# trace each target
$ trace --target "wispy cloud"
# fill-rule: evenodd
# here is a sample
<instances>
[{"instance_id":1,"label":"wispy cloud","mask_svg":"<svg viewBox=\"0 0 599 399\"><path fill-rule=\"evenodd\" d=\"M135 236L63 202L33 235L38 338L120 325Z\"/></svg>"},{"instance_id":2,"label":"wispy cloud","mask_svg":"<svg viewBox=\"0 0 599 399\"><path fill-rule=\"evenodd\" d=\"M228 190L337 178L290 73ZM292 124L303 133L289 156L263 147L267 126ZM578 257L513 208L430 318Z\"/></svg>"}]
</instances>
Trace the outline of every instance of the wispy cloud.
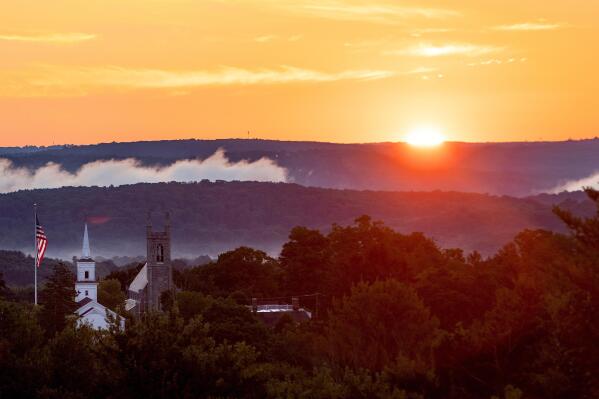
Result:
<instances>
[{"instance_id":1,"label":"wispy cloud","mask_svg":"<svg viewBox=\"0 0 599 399\"><path fill-rule=\"evenodd\" d=\"M44 43L63 44L74 43L92 40L98 37L94 34L82 33L55 33L33 34L10 34L6 33L4 34L0 34L0 40L3 41L26 42L39 43Z\"/></svg>"},{"instance_id":2,"label":"wispy cloud","mask_svg":"<svg viewBox=\"0 0 599 399\"><path fill-rule=\"evenodd\" d=\"M555 30L567 27L568 25L564 23L556 22L548 22L544 20L539 20L535 22L527 22L505 25L500 25L493 28L493 29L503 31L540 31Z\"/></svg>"},{"instance_id":3,"label":"wispy cloud","mask_svg":"<svg viewBox=\"0 0 599 399\"><path fill-rule=\"evenodd\" d=\"M295 42L301 40L303 37L303 35L292 35L287 37L283 36L283 37L276 35L271 35L273 34L269 35L265 35L259 36L253 38L253 41L260 43L265 43L272 42L276 40L285 40L289 42Z\"/></svg>"},{"instance_id":4,"label":"wispy cloud","mask_svg":"<svg viewBox=\"0 0 599 399\"><path fill-rule=\"evenodd\" d=\"M421 80L441 79L445 77L442 73L438 73L439 69L432 67L418 67L411 70L404 72L403 75L418 75Z\"/></svg>"},{"instance_id":5,"label":"wispy cloud","mask_svg":"<svg viewBox=\"0 0 599 399\"><path fill-rule=\"evenodd\" d=\"M425 43L421 43L421 44L398 50L390 50L382 52L385 55L404 55L422 57L436 57L456 55L473 56L478 56L495 52L501 51L502 48L493 46L472 44L470 43L451 43L436 45Z\"/></svg>"},{"instance_id":6,"label":"wispy cloud","mask_svg":"<svg viewBox=\"0 0 599 399\"><path fill-rule=\"evenodd\" d=\"M256 42L260 43L264 43L272 41L278 37L275 35L262 35L264 36L259 36L254 38L253 40Z\"/></svg>"},{"instance_id":7,"label":"wispy cloud","mask_svg":"<svg viewBox=\"0 0 599 399\"><path fill-rule=\"evenodd\" d=\"M381 2L375 3L371 1L347 0L315 0L293 1L277 0L269 3L279 8L283 8L293 12L320 18L324 18L338 20L372 22L383 23L395 23L402 19L411 18L418 18L437 19L455 17L461 15L459 12L450 9L426 7L406 6L397 5L397 2Z\"/></svg>"},{"instance_id":8,"label":"wispy cloud","mask_svg":"<svg viewBox=\"0 0 599 399\"><path fill-rule=\"evenodd\" d=\"M227 67L212 71L204 70L178 71L158 69L133 69L113 66L103 67L83 67L79 68L52 66L48 66L29 72L25 75L21 74L5 84L0 85L0 96L26 96L83 95L92 92L111 90L154 89L183 89L204 86L245 85L286 84L299 83L320 83L347 80L364 81L388 78L395 75L394 71L382 70L346 70L335 72L328 72L306 69L290 66L281 66L277 68L255 70Z\"/></svg>"},{"instance_id":9,"label":"wispy cloud","mask_svg":"<svg viewBox=\"0 0 599 399\"><path fill-rule=\"evenodd\" d=\"M489 59L477 62L473 62L468 64L468 66L479 66L500 65L505 64L522 63L527 61L527 57L514 58L516 57L510 57L512 58L502 59Z\"/></svg>"},{"instance_id":10,"label":"wispy cloud","mask_svg":"<svg viewBox=\"0 0 599 399\"><path fill-rule=\"evenodd\" d=\"M266 69L252 70L239 68L227 67L217 71L175 71L152 69L130 69L114 67L82 69L79 73L82 83L88 81L104 85L144 88L166 88L217 85L240 85L273 84L300 82L326 82L342 80L368 80L385 78L392 75L390 71L372 70L348 70L332 73L306 69L290 66L282 66L276 69Z\"/></svg>"}]
</instances>

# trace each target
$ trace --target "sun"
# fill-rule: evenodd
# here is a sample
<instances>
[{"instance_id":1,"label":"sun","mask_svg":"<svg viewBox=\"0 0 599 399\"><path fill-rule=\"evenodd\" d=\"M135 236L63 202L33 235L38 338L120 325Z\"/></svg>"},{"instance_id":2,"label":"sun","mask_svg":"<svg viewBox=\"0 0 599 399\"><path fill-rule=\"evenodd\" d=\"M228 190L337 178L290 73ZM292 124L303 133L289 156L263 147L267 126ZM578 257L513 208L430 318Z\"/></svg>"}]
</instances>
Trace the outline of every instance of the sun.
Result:
<instances>
[{"instance_id":1,"label":"sun","mask_svg":"<svg viewBox=\"0 0 599 399\"><path fill-rule=\"evenodd\" d=\"M409 144L413 146L422 147L435 147L440 145L444 143L445 139L444 135L439 131L441 130L431 127L419 127L409 132L405 138L405 141Z\"/></svg>"}]
</instances>

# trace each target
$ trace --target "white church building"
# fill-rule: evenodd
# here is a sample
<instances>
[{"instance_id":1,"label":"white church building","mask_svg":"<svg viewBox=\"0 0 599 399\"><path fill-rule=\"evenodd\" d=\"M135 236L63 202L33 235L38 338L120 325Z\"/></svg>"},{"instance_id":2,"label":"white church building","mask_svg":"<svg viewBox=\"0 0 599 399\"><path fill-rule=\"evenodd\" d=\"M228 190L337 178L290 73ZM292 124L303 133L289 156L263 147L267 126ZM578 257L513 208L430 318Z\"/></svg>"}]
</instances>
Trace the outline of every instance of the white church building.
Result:
<instances>
[{"instance_id":1,"label":"white church building","mask_svg":"<svg viewBox=\"0 0 599 399\"><path fill-rule=\"evenodd\" d=\"M100 304L97 299L98 291L98 281L95 274L95 262L91 256L87 223L84 230L82 254L81 258L77 259L77 277L75 286L76 294L76 301L79 306L75 313L78 325L86 324L96 329L108 329L110 323L107 319L108 315L115 319L119 316L113 311ZM122 330L125 326L125 318L119 317Z\"/></svg>"}]
</instances>

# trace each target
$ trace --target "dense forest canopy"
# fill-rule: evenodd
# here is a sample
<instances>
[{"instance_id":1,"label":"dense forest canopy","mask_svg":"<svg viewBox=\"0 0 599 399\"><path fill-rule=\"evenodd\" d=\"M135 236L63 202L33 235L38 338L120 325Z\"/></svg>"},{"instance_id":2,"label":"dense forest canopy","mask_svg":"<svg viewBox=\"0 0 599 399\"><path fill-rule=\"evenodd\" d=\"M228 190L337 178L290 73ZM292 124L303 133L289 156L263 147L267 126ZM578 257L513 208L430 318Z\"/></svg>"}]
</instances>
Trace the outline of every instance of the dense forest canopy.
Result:
<instances>
[{"instance_id":1,"label":"dense forest canopy","mask_svg":"<svg viewBox=\"0 0 599 399\"><path fill-rule=\"evenodd\" d=\"M84 164L98 160L136 158L144 164L163 166L181 159L205 159L221 147L225 150L230 160L269 158L288 170L290 181L307 186L348 189L391 190L410 190L427 191L436 189L520 196L550 190L567 181L585 178L599 170L599 139L561 142L509 143L445 143L438 154L414 154L414 149L402 143L346 144L311 142L293 142L266 140L221 139L217 140L186 140L152 141L74 146L56 146L45 148L0 148L0 156L9 159L17 167L38 168L52 162L62 165L67 170L74 172Z\"/></svg>"},{"instance_id":2,"label":"dense forest canopy","mask_svg":"<svg viewBox=\"0 0 599 399\"><path fill-rule=\"evenodd\" d=\"M118 319L107 332L74 327L68 294L74 285L67 266L58 263L42 292L43 304L37 308L22 300L0 280L0 392L7 397L77 398L83 397L146 398L491 398L595 398L599 396L599 192L586 191L596 210L591 218L581 218L560 207L554 210L570 231L567 235L539 229L522 231L489 258L457 248L443 249L422 233L403 234L365 215L348 225L334 225L325 231L302 227L293 227L279 257L245 246L224 253L207 265L176 271L175 280L178 290L174 296L163 296L164 313L151 314L140 320L128 318L125 332L117 329ZM246 305L251 298L300 296L302 306L314 312L313 320L299 324L282 317L274 328L267 328ZM114 272L101 282L103 295L116 303L140 264Z\"/></svg>"},{"instance_id":3,"label":"dense forest canopy","mask_svg":"<svg viewBox=\"0 0 599 399\"><path fill-rule=\"evenodd\" d=\"M39 216L50 242L48 256L69 259L80 252L84 220L89 223L93 254L109 257L116 255L136 256L145 254L145 225L148 210L170 210L172 219L173 251L177 257L192 257L206 254L214 256L237 246L257 247L274 255L278 254L290 229L297 225L326 230L333 223L348 224L359 214L367 214L402 232L420 231L433 238L443 247L459 247L467 251L475 250L490 255L525 228L539 228L565 232L563 224L550 212L554 202L583 216L593 213L593 204L578 193L567 195L541 196L522 199L469 193L445 192L380 192L324 189L305 187L296 184L243 182L203 182L197 183L139 184L117 187L69 187L58 189L22 191L0 195L0 248L30 252L32 245L32 203L39 203ZM158 229L162 221L157 219Z\"/></svg>"}]
</instances>

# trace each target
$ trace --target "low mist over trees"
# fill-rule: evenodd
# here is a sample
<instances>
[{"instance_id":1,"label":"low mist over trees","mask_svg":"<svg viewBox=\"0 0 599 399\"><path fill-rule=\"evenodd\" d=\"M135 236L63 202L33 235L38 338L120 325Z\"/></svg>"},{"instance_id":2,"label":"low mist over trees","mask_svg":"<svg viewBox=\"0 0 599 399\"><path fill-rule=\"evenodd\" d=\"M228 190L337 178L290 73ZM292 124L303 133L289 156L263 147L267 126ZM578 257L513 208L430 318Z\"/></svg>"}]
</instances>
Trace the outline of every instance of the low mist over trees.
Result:
<instances>
[{"instance_id":1,"label":"low mist over trees","mask_svg":"<svg viewBox=\"0 0 599 399\"><path fill-rule=\"evenodd\" d=\"M570 181L588 177L599 169L599 139L556 142L494 143L445 143L438 155L444 162L421 163L419 157L414 157L413 147L400 143L340 144L336 143L260 140L220 139L216 140L174 140L121 143L107 143L77 146L60 146L32 149L0 148L0 156L9 159L16 167L39 168L50 162L62 165L65 170L75 172L85 164L99 160L118 160L134 158L145 166L165 166L182 159L205 159L221 148L225 150L228 158L234 162L242 160L254 161L266 156L288 171L289 181L308 186L363 190L407 190L430 191L435 189L521 196L546 191Z\"/></svg>"},{"instance_id":2,"label":"low mist over trees","mask_svg":"<svg viewBox=\"0 0 599 399\"><path fill-rule=\"evenodd\" d=\"M483 194L448 192L379 192L324 189L300 186L296 184L245 182L204 182L197 183L140 184L117 187L69 187L60 189L23 191L0 195L1 220L0 227L0 248L32 251L32 203L38 203L41 220L51 243L48 256L68 259L79 254L83 221L89 221L90 234L95 254L136 256L145 253L145 225L148 210L171 209L174 254L178 256L221 253L226 250L240 246L259 248L277 254L292 228L299 225L325 232L334 223L349 224L359 215L366 214L377 220L384 220L386 225L404 233L421 231L444 247L457 247L469 252L475 249L486 255L492 254L521 230L539 228L565 233L565 228L550 211L554 203L583 215L590 215L594 211L592 203L581 193L556 196L543 195L527 198L498 197Z\"/></svg>"},{"instance_id":3,"label":"low mist over trees","mask_svg":"<svg viewBox=\"0 0 599 399\"><path fill-rule=\"evenodd\" d=\"M597 207L592 218L577 218L561 208L555 212L572 232L566 235L543 230L525 230L489 258L457 248L442 249L423 234L402 234L364 215L348 226L334 225L325 232L302 227L293 228L279 258L268 257L265 253L245 246L222 254L210 264L174 272L178 290L166 312L128 321L126 330L95 331L74 327L74 320L63 316L63 327L44 321L53 301L34 309L31 304L7 299L0 300L0 392L7 397L70 397L339 398L593 398L599 396L599 335L597 229L599 222L599 193L588 189L587 194ZM265 326L247 306L252 297L285 301L299 295L301 306L313 312L314 319L298 324L283 317L273 329ZM130 274L123 270L101 284L116 298ZM66 272L58 266L45 290L68 289ZM53 317L62 313L51 311Z\"/></svg>"}]
</instances>

